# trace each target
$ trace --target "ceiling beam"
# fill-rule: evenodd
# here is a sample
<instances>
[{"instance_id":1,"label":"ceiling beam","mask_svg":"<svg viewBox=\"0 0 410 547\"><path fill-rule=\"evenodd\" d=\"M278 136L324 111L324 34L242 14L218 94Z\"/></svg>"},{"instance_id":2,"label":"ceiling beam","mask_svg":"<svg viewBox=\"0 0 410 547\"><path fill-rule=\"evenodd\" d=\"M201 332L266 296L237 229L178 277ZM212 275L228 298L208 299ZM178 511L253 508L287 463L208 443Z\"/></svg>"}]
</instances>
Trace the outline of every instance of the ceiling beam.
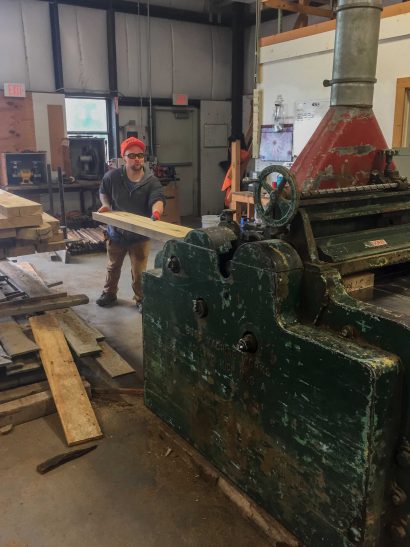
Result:
<instances>
[{"instance_id":1,"label":"ceiling beam","mask_svg":"<svg viewBox=\"0 0 410 547\"><path fill-rule=\"evenodd\" d=\"M223 15L220 17L212 17L211 14L161 6L156 6L150 3L150 17L204 24L208 24L220 26L231 26L232 17ZM108 10L113 9L115 12L137 14L139 13L143 16L147 16L148 12L147 4L140 2L138 7L138 3L125 0L54 0L54 3L104 10ZM38 0L48 2L51 0Z\"/></svg>"},{"instance_id":2,"label":"ceiling beam","mask_svg":"<svg viewBox=\"0 0 410 547\"><path fill-rule=\"evenodd\" d=\"M301 14L314 15L325 18L332 19L334 15L333 11L330 9L316 7L289 2L285 0L262 0L263 5L270 8L281 9L285 11L297 13Z\"/></svg>"}]
</instances>

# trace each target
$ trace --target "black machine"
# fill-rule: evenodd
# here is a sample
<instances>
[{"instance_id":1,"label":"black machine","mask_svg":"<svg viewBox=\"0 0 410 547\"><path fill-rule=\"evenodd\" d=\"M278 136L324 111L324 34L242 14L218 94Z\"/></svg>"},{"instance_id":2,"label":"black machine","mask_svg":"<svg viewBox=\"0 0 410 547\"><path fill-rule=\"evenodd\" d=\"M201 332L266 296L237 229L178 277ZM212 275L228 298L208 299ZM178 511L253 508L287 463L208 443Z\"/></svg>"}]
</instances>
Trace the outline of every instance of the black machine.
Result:
<instances>
[{"instance_id":1,"label":"black machine","mask_svg":"<svg viewBox=\"0 0 410 547\"><path fill-rule=\"evenodd\" d=\"M29 185L38 184L47 184L46 171L46 152L6 152L1 154L2 174L2 178L7 185L25 184Z\"/></svg>"},{"instance_id":2,"label":"black machine","mask_svg":"<svg viewBox=\"0 0 410 547\"><path fill-rule=\"evenodd\" d=\"M70 156L73 176L78 180L98 180L102 178L104 174L105 158L105 138L98 138L70 137Z\"/></svg>"}]
</instances>

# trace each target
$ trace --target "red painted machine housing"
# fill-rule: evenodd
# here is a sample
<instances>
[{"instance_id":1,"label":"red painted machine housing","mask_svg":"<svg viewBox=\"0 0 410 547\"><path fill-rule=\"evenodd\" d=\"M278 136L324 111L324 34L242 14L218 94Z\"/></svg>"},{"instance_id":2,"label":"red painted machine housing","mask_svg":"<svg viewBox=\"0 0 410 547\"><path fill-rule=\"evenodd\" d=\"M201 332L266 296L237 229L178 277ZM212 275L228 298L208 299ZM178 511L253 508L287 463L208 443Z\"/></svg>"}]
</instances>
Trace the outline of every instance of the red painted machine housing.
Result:
<instances>
[{"instance_id":1,"label":"red painted machine housing","mask_svg":"<svg viewBox=\"0 0 410 547\"><path fill-rule=\"evenodd\" d=\"M385 157L382 151L388 148L387 144L372 109L347 106L332 106L328 111L312 136L291 168L291 172L295 175L298 189L302 191L344 187L369 184L371 172L375 170L383 173L385 166Z\"/></svg>"}]
</instances>

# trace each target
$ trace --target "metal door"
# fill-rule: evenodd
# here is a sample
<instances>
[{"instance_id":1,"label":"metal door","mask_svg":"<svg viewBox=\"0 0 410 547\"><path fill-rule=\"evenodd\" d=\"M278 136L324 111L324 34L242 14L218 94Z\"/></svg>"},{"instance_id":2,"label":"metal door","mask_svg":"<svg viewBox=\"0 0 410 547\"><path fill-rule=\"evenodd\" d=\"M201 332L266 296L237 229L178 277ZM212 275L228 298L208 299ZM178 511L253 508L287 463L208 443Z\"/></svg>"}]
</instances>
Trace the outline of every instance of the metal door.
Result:
<instances>
[{"instance_id":1,"label":"metal door","mask_svg":"<svg viewBox=\"0 0 410 547\"><path fill-rule=\"evenodd\" d=\"M155 107L154 111L155 121L155 153L160 163L175 166L177 177L181 180L177 182L181 216L187 216L198 215L199 208L198 203L199 194L198 189L199 182L198 153L198 111L193 108L187 108Z\"/></svg>"}]
</instances>

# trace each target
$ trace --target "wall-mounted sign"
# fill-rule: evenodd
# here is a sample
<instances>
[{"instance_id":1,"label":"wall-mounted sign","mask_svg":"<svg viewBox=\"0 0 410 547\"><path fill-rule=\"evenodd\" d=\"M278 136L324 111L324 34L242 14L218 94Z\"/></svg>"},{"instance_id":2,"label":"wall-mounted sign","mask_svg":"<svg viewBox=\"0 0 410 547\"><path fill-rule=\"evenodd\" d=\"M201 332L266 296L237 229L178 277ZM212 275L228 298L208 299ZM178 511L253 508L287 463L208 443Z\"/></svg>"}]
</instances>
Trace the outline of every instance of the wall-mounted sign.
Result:
<instances>
[{"instance_id":1,"label":"wall-mounted sign","mask_svg":"<svg viewBox=\"0 0 410 547\"><path fill-rule=\"evenodd\" d=\"M180 106L187 106L188 104L188 95L186 94L174 93L173 96L173 105Z\"/></svg>"},{"instance_id":2,"label":"wall-mounted sign","mask_svg":"<svg viewBox=\"0 0 410 547\"><path fill-rule=\"evenodd\" d=\"M26 92L25 85L21 83L4 83L4 96L7 97L15 97L22 98L26 97Z\"/></svg>"}]
</instances>

